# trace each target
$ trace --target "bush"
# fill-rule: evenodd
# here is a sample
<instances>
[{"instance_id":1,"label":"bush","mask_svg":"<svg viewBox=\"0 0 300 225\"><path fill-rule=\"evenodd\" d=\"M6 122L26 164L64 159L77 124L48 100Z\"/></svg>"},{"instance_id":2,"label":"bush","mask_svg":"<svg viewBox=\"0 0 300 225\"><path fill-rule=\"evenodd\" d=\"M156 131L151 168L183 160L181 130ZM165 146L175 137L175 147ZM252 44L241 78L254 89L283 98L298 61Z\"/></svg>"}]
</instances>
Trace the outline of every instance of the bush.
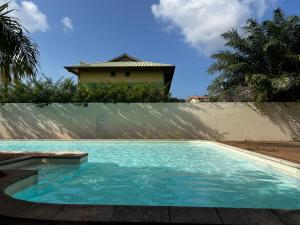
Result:
<instances>
[{"instance_id":1,"label":"bush","mask_svg":"<svg viewBox=\"0 0 300 225\"><path fill-rule=\"evenodd\" d=\"M71 79L60 79L55 83L51 78L43 77L39 79L32 79L24 81L16 81L10 84L6 92L2 87L0 90L1 91L0 98L1 103L33 103L45 105L52 103L88 103L92 102L113 103L135 103L142 102L140 103L153 102L178 102L179 100L175 98L171 98L170 95L166 95L164 87L162 84L150 83L90 83L78 85L74 83Z\"/></svg>"}]
</instances>

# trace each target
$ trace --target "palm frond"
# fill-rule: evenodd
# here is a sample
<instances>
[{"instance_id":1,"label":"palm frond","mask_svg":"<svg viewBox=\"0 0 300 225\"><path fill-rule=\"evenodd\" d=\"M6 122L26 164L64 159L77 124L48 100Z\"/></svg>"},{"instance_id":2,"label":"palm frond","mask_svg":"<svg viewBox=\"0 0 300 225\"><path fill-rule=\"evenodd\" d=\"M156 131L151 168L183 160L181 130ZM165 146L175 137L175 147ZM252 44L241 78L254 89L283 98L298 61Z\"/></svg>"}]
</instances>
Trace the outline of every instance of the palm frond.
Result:
<instances>
[{"instance_id":1,"label":"palm frond","mask_svg":"<svg viewBox=\"0 0 300 225\"><path fill-rule=\"evenodd\" d=\"M209 93L213 93L220 96L225 99L236 99L235 91L240 90L244 90L252 95L251 99L260 101L265 100L271 100L275 95L277 101L280 91L285 94L292 90L292 93L300 89L296 81L300 76L300 16L286 16L281 9L274 10L274 15L272 20L266 20L260 23L253 19L248 20L246 26L242 27L244 33L240 34L235 28L225 33L221 36L226 42L226 46L228 50L222 51L212 55L213 63L208 69L209 74L216 74L220 76L215 79L209 89Z\"/></svg>"},{"instance_id":2,"label":"palm frond","mask_svg":"<svg viewBox=\"0 0 300 225\"><path fill-rule=\"evenodd\" d=\"M0 65L5 66L9 65L13 74L6 74L12 77L20 77L33 76L37 73L38 65L39 53L37 44L30 38L25 34L28 33L24 27L19 23L18 19L8 16L13 10L8 10L8 2L0 6Z\"/></svg>"}]
</instances>

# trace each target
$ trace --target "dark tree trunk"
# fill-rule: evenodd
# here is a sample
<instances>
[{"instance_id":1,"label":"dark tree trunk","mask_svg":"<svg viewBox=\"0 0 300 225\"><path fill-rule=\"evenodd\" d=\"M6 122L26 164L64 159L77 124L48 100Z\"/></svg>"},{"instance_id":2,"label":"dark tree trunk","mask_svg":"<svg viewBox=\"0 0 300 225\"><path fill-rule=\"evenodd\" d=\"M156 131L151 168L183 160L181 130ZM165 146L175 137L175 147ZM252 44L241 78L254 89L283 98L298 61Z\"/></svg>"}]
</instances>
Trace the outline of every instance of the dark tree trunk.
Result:
<instances>
[{"instance_id":1,"label":"dark tree trunk","mask_svg":"<svg viewBox=\"0 0 300 225\"><path fill-rule=\"evenodd\" d=\"M1 65L1 71L0 69L1 75L0 73L1 77L1 82L3 90L2 91L2 97L5 102L6 97L7 99L8 86L10 79L10 66L8 65Z\"/></svg>"}]
</instances>

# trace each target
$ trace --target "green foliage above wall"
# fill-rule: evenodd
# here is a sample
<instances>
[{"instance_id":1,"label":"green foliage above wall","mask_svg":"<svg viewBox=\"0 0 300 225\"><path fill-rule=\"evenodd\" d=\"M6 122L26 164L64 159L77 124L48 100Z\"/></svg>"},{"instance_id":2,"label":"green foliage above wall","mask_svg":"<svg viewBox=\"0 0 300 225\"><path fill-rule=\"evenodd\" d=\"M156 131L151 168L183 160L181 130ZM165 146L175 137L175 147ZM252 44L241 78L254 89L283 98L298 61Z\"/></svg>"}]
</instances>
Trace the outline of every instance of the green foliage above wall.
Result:
<instances>
[{"instance_id":1,"label":"green foliage above wall","mask_svg":"<svg viewBox=\"0 0 300 225\"><path fill-rule=\"evenodd\" d=\"M45 77L38 79L30 79L26 81L17 81L9 84L7 92L2 87L0 90L0 99L1 103L35 103L39 104L62 103L87 103L91 102L112 103L125 103L174 102L180 101L178 99L172 98L168 95L165 94L163 85L153 83L137 83L133 84L123 83L91 83L78 86L70 79L61 79L55 82L50 78Z\"/></svg>"}]
</instances>

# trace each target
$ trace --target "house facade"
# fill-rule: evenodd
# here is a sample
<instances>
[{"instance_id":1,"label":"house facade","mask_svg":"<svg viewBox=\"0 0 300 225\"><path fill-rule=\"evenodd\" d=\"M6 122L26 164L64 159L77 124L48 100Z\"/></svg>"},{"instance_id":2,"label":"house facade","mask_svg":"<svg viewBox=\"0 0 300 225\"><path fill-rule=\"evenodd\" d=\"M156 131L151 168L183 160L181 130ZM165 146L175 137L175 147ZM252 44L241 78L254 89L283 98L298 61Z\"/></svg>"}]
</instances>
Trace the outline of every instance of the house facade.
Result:
<instances>
[{"instance_id":1,"label":"house facade","mask_svg":"<svg viewBox=\"0 0 300 225\"><path fill-rule=\"evenodd\" d=\"M64 67L70 72L78 76L78 84L85 83L98 83L109 82L113 83L115 82L138 83L155 83L164 85L167 93L169 92L171 85L175 69L175 65L143 61L136 58L127 54L124 54L105 62L94 63L90 64L81 62L79 65L68 66Z\"/></svg>"},{"instance_id":2,"label":"house facade","mask_svg":"<svg viewBox=\"0 0 300 225\"><path fill-rule=\"evenodd\" d=\"M205 102L209 102L209 98L206 96L192 96L186 101L189 103L196 103Z\"/></svg>"}]
</instances>

